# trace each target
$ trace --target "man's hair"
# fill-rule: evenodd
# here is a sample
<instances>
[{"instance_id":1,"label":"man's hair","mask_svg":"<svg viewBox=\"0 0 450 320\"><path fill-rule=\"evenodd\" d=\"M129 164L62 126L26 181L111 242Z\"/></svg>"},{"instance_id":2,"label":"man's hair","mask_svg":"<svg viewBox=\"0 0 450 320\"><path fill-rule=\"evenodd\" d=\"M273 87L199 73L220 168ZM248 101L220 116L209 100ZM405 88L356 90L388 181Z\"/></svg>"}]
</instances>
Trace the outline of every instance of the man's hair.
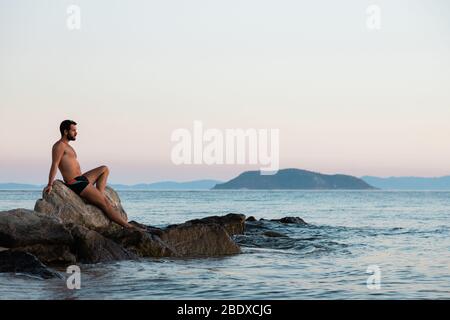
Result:
<instances>
[{"instance_id":1,"label":"man's hair","mask_svg":"<svg viewBox=\"0 0 450 320\"><path fill-rule=\"evenodd\" d=\"M72 125L76 125L77 123L71 120L65 120L61 122L60 126L60 130L61 136L64 136L64 130L70 130L70 126Z\"/></svg>"}]
</instances>

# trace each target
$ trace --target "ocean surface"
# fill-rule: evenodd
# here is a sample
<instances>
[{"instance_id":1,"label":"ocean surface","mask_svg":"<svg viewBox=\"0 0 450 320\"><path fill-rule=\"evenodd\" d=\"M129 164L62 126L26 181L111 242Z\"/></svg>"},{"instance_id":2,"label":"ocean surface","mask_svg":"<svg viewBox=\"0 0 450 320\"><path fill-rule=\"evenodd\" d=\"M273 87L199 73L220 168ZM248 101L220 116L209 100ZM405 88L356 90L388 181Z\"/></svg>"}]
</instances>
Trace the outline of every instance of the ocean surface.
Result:
<instances>
[{"instance_id":1,"label":"ocean surface","mask_svg":"<svg viewBox=\"0 0 450 320\"><path fill-rule=\"evenodd\" d=\"M235 237L242 248L242 254L217 258L175 259L146 259L135 261L81 265L81 290L69 290L64 279L44 280L26 275L0 274L0 299L450 299L450 191L424 191L229 191L118 191L130 219L156 226L161 226L213 215L222 215L232 212L260 218L271 219L293 216L304 218L308 225L289 225L266 220L250 224L245 235ZM40 198L40 191L0 191L0 211L18 208L33 209L36 199ZM286 237L268 237L262 234L268 230L283 233Z\"/></svg>"}]
</instances>

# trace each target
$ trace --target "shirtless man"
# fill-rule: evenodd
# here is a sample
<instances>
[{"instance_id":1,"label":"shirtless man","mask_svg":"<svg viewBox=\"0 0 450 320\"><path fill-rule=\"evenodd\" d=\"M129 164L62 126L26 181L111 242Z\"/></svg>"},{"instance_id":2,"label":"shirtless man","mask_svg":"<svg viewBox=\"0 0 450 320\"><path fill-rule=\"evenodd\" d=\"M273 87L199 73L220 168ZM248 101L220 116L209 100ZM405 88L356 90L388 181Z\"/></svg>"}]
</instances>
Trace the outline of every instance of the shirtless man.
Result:
<instances>
[{"instance_id":1,"label":"shirtless man","mask_svg":"<svg viewBox=\"0 0 450 320\"><path fill-rule=\"evenodd\" d=\"M69 145L69 141L75 141L77 133L76 123L71 120L64 120L60 125L61 139L54 144L52 150L52 164L50 170L48 184L43 191L50 194L58 167L62 175L66 185L77 194L88 202L100 208L110 219L123 227L136 229L145 231L128 223L120 214L117 210L113 208L104 194L105 189L109 172L108 166L101 166L82 174L75 150Z\"/></svg>"}]
</instances>

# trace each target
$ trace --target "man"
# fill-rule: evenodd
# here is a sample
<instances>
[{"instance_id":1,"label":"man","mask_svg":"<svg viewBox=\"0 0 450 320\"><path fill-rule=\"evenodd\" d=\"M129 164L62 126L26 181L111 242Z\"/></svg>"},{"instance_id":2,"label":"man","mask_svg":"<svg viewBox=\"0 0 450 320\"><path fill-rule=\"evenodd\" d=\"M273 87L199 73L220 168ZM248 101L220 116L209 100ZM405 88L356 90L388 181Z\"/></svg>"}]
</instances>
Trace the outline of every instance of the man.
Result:
<instances>
[{"instance_id":1,"label":"man","mask_svg":"<svg viewBox=\"0 0 450 320\"><path fill-rule=\"evenodd\" d=\"M105 189L109 172L108 166L101 166L82 174L75 150L69 144L70 141L75 141L77 134L76 122L69 120L64 120L60 125L61 139L54 144L52 150L52 164L50 170L48 184L43 191L50 194L58 167L62 175L66 185L73 191L88 202L100 208L110 219L123 227L136 229L145 231L128 223L120 214L117 210L113 208L104 194Z\"/></svg>"}]
</instances>

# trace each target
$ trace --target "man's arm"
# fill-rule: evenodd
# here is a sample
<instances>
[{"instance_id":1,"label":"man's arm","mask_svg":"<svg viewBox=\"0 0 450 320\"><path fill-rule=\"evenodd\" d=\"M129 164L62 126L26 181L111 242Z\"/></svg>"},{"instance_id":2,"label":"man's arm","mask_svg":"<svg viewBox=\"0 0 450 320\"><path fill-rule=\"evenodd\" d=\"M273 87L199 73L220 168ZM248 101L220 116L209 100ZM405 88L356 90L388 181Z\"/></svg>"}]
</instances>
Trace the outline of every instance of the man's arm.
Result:
<instances>
[{"instance_id":1,"label":"man's arm","mask_svg":"<svg viewBox=\"0 0 450 320\"><path fill-rule=\"evenodd\" d=\"M52 188L53 182L55 178L59 164L64 153L64 151L65 147L63 143L58 143L53 146L52 151L52 163L50 168L48 184L44 190L45 192L50 193Z\"/></svg>"}]
</instances>

